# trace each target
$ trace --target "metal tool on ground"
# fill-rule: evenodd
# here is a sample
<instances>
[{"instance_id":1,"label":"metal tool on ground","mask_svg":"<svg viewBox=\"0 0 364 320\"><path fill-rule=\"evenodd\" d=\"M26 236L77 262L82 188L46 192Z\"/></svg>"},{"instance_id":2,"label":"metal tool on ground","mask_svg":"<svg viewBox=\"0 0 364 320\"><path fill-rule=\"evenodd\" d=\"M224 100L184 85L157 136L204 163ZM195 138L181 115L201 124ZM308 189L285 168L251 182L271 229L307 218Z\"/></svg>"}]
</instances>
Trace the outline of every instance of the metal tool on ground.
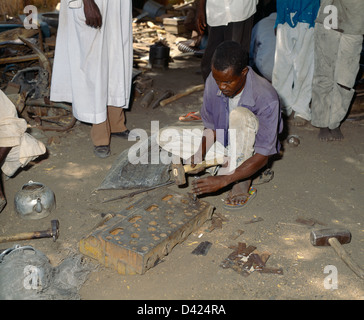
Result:
<instances>
[{"instance_id":1,"label":"metal tool on ground","mask_svg":"<svg viewBox=\"0 0 364 320\"><path fill-rule=\"evenodd\" d=\"M138 190L127 194L102 201L102 203L104 203L108 202L122 199L126 198L130 198L134 196L135 195L150 191L158 188L163 187L170 185L174 183L173 181L169 181L160 185L148 188L142 190Z\"/></svg>"},{"instance_id":2,"label":"metal tool on ground","mask_svg":"<svg viewBox=\"0 0 364 320\"><path fill-rule=\"evenodd\" d=\"M351 242L352 237L350 231L345 229L326 228L328 229L315 230L311 231L310 238L311 244L315 246L329 246L333 247L337 254L352 271L358 276L362 279L364 279L364 271L350 256L343 247L342 244L346 244Z\"/></svg>"},{"instance_id":3,"label":"metal tool on ground","mask_svg":"<svg viewBox=\"0 0 364 320\"><path fill-rule=\"evenodd\" d=\"M166 90L156 101L152 103L151 108L153 109L157 108L160 104L160 102L168 98L169 98L174 95L174 92L171 90Z\"/></svg>"},{"instance_id":4,"label":"metal tool on ground","mask_svg":"<svg viewBox=\"0 0 364 320\"><path fill-rule=\"evenodd\" d=\"M43 231L39 231L20 233L15 235L9 236L4 236L0 237L0 243L17 241L22 240L28 240L44 238L53 238L53 242L57 240L59 235L59 221L57 220L52 220L51 223L51 228L48 229Z\"/></svg>"},{"instance_id":5,"label":"metal tool on ground","mask_svg":"<svg viewBox=\"0 0 364 320\"><path fill-rule=\"evenodd\" d=\"M154 91L153 89L151 90L146 93L145 94L141 100L140 104L141 106L141 107L145 108L149 107L149 106L153 100L154 98Z\"/></svg>"},{"instance_id":6,"label":"metal tool on ground","mask_svg":"<svg viewBox=\"0 0 364 320\"><path fill-rule=\"evenodd\" d=\"M214 159L210 161L204 161L198 164L197 163L195 167L192 167L192 165L184 165L181 163L172 163L172 176L177 185L184 185L186 182L186 176L185 176L187 173L192 174L196 174L204 170L204 169L222 164L222 162L217 159Z\"/></svg>"}]
</instances>

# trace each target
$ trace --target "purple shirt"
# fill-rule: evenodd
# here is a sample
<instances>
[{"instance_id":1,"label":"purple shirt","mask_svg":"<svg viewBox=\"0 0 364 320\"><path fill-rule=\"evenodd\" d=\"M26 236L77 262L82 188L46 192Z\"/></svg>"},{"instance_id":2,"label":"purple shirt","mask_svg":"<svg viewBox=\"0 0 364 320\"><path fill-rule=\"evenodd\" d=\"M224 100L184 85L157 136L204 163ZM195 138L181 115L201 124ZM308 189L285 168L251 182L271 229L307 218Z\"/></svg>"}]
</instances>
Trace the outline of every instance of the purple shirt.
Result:
<instances>
[{"instance_id":1,"label":"purple shirt","mask_svg":"<svg viewBox=\"0 0 364 320\"><path fill-rule=\"evenodd\" d=\"M278 133L282 133L283 125L278 96L275 90L269 82L255 73L249 66L249 71L247 74L245 86L237 107L243 107L249 109L257 118L259 122L259 126L254 145L255 153L267 156L278 153L280 149L280 143L278 139ZM224 129L224 137L217 136L217 140L226 147L228 143L229 111L229 98L223 95L216 83L211 72L206 81L201 112L201 115L205 128L216 130L219 129Z\"/></svg>"}]
</instances>

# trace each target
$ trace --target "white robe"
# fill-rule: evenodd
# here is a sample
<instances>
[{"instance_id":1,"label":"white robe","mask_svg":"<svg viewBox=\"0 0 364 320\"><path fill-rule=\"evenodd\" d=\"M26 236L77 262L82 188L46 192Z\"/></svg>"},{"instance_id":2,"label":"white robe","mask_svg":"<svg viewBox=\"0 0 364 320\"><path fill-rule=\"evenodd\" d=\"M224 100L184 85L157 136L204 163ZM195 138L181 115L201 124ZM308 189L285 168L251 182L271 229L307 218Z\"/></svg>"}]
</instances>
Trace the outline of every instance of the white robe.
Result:
<instances>
[{"instance_id":1,"label":"white robe","mask_svg":"<svg viewBox=\"0 0 364 320\"><path fill-rule=\"evenodd\" d=\"M95 124L104 122L107 117L107 105L128 108L129 104L130 90L131 92L133 51L132 42L132 7L131 0L94 0L100 10L102 17L102 26L99 30L86 25L82 1L61 0L61 5L54 63L52 76L51 93L51 101L60 101L72 103L73 113L78 120ZM81 7L73 5L78 2Z\"/></svg>"}]
</instances>

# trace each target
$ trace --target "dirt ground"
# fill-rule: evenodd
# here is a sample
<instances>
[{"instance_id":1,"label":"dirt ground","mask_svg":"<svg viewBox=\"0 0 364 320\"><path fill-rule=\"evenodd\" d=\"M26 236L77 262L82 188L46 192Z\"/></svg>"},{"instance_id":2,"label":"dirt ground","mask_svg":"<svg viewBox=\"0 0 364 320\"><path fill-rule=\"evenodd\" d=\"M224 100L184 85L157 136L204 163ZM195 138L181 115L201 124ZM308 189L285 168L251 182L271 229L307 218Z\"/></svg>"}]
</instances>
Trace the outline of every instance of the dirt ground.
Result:
<instances>
[{"instance_id":1,"label":"dirt ground","mask_svg":"<svg viewBox=\"0 0 364 320\"><path fill-rule=\"evenodd\" d=\"M329 227L342 227L352 231L352 241L344 247L359 265L364 266L364 203L363 199L364 173L364 122L348 120L341 126L345 139L340 142L323 143L317 139L318 129L310 126L302 128L288 128L290 134L298 135L301 143L296 147L288 145L284 138L282 156L273 163L274 179L268 183L257 186L258 195L249 206L237 212L226 211L222 206L227 191L202 198L215 207L214 215L219 214L226 218L221 227L208 232L210 221L188 236L186 240L178 245L155 266L142 275L120 275L115 270L99 265L98 270L91 273L79 292L82 300L258 300L262 299L277 300L305 299L322 300L364 300L364 282L353 273L330 247L312 247L309 238L311 230ZM46 239L17 242L31 245L45 254L55 266L72 253L77 252L80 239L89 233L106 212L117 212L127 207L130 203L147 195L143 194L114 202L102 203L103 200L131 192L123 190L96 190L120 153L132 146L134 142L112 137L111 147L112 151L110 158L101 159L94 157L89 125L77 122L70 131L63 133L32 129L31 133L47 145L48 155L4 182L8 204L0 215L0 235L10 235L22 232L48 229L51 219L58 219L60 223L60 236L56 242ZM168 105L154 109L145 109L140 106L140 97L135 98L131 109L126 112L128 129L140 128L150 132L151 120L159 120L160 127L182 124L177 120L179 116L199 109L202 102L202 92L196 92ZM14 211L13 196L30 180L41 182L53 190L56 197L57 207L48 217L40 220L23 220ZM200 61L196 56L170 62L168 70L158 69L146 71L145 76L153 77L153 87L157 96L169 88L177 93L202 82L199 66ZM282 268L283 274L265 274L254 272L245 277L230 268L224 269L219 265L233 251L229 246L238 244L239 241L256 247L259 252L267 251L271 254L266 266L274 268ZM330 273L324 272L327 265L335 266L338 275L337 288L325 289ZM210 241L213 245L205 256L191 254L192 250L202 241ZM191 190L190 185L183 188L172 185L169 190L185 194ZM314 226L296 222L298 218L314 221ZM12 247L16 243L1 243L0 250ZM254 218L263 218L259 222L245 224ZM238 229L245 231L239 236L232 240ZM357 99L356 105L364 102ZM98 265L97 261L91 260L93 264Z\"/></svg>"}]
</instances>

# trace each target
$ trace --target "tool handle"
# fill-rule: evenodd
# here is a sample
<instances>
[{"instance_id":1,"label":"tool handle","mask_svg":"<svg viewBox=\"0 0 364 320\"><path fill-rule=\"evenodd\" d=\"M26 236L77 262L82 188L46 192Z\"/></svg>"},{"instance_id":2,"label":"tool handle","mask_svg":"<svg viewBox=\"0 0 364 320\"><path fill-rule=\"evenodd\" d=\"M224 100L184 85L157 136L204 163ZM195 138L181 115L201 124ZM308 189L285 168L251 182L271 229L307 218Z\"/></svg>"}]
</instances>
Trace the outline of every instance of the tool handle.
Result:
<instances>
[{"instance_id":1,"label":"tool handle","mask_svg":"<svg viewBox=\"0 0 364 320\"><path fill-rule=\"evenodd\" d=\"M338 255L353 272L362 279L364 279L364 270L354 261L353 260L340 243L337 239L333 237L334 238L329 238L328 241L331 247L333 247L336 252Z\"/></svg>"},{"instance_id":2,"label":"tool handle","mask_svg":"<svg viewBox=\"0 0 364 320\"><path fill-rule=\"evenodd\" d=\"M184 169L185 173L190 173L194 174L198 173L202 171L206 168L212 167L214 166L221 165L222 163L220 160L216 159L215 158L212 162L210 161L204 161L198 164L197 163L195 167L193 167L190 165L184 165Z\"/></svg>"},{"instance_id":3,"label":"tool handle","mask_svg":"<svg viewBox=\"0 0 364 320\"><path fill-rule=\"evenodd\" d=\"M49 238L53 236L51 230L48 230L44 231L40 231L32 232L20 233L16 235L10 236L4 236L0 237L0 243L18 241L23 240L27 240L43 238Z\"/></svg>"}]
</instances>

